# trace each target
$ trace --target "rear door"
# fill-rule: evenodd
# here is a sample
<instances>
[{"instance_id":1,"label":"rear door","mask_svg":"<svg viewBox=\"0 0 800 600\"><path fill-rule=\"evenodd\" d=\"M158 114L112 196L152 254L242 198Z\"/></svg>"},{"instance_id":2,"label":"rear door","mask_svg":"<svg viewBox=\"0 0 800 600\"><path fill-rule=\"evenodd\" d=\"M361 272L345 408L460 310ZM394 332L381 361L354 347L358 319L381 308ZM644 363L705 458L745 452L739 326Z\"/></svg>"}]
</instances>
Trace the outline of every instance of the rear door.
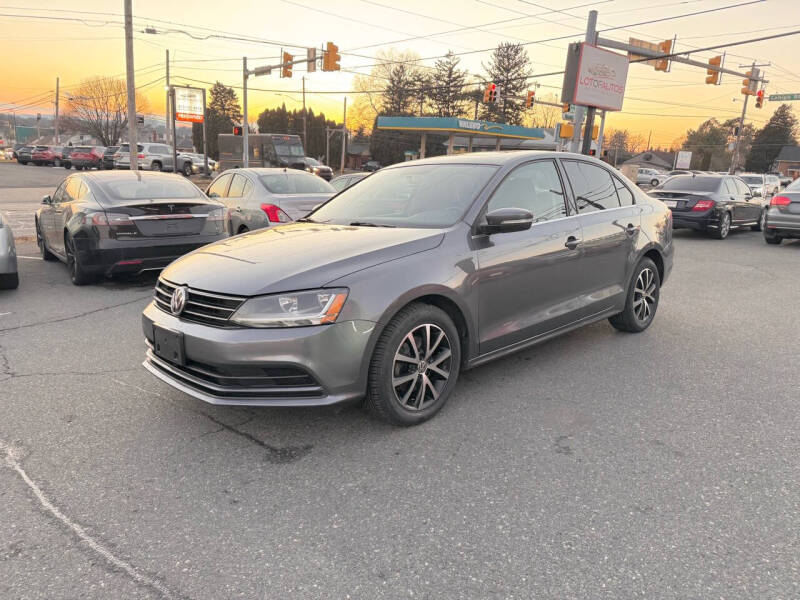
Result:
<instances>
[{"instance_id":1,"label":"rear door","mask_svg":"<svg viewBox=\"0 0 800 600\"><path fill-rule=\"evenodd\" d=\"M583 301L580 250L581 230L578 216L570 212L561 175L554 160L546 159L523 164L512 170L497 186L482 213L503 208L523 208L534 214L534 223L530 230L490 235L477 235L472 238L477 248L478 271L475 275L478 287L479 304L478 309L480 354L487 354L547 333L569 324L581 317Z\"/></svg>"},{"instance_id":2,"label":"rear door","mask_svg":"<svg viewBox=\"0 0 800 600\"><path fill-rule=\"evenodd\" d=\"M254 186L248 177L241 173L234 173L228 192L226 202L232 212L232 223L235 227L234 231L238 232L242 225L249 229L256 229L268 225L266 215L262 209L258 200L254 195Z\"/></svg>"},{"instance_id":3,"label":"rear door","mask_svg":"<svg viewBox=\"0 0 800 600\"><path fill-rule=\"evenodd\" d=\"M607 169L595 163L572 159L562 160L573 194L583 235L581 265L582 292L586 301L583 316L587 317L600 313L621 303L627 290L628 274L631 269L641 225L641 207L635 204L635 196L622 181Z\"/></svg>"}]
</instances>

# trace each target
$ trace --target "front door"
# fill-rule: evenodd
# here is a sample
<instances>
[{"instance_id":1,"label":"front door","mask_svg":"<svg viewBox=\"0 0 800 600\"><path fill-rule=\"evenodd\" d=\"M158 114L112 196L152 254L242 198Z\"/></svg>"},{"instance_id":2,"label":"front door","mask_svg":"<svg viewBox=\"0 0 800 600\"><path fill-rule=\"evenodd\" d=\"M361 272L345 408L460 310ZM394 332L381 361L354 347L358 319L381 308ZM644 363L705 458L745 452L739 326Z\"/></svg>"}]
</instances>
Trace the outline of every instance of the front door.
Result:
<instances>
[{"instance_id":1,"label":"front door","mask_svg":"<svg viewBox=\"0 0 800 600\"><path fill-rule=\"evenodd\" d=\"M48 248L53 248L53 233L55 230L55 223L54 210L60 201L61 196L63 195L66 185L66 181L64 181L51 196L51 203L42 206L42 210L40 214L40 221L39 223L41 236L46 241Z\"/></svg>"},{"instance_id":2,"label":"front door","mask_svg":"<svg viewBox=\"0 0 800 600\"><path fill-rule=\"evenodd\" d=\"M581 276L584 287L583 294L584 306L582 316L589 317L623 304L641 225L641 206L635 205L635 196L622 181L607 169L597 164L579 160L562 160L574 196L583 235L581 247L583 252Z\"/></svg>"},{"instance_id":3,"label":"front door","mask_svg":"<svg viewBox=\"0 0 800 600\"><path fill-rule=\"evenodd\" d=\"M554 160L541 160L520 165L508 174L494 191L484 211L513 207L529 210L534 215L534 223L529 230L476 237L478 272L478 309L480 354L486 354L550 332L575 321L580 304L579 297L582 285L579 265L581 230L577 215L570 215L561 178Z\"/></svg>"},{"instance_id":4,"label":"front door","mask_svg":"<svg viewBox=\"0 0 800 600\"><path fill-rule=\"evenodd\" d=\"M754 197L749 187L741 180L732 177L731 181L734 182L737 190L737 200L734 209L734 214L733 223L737 225L743 225L755 222L760 218L761 206L763 197Z\"/></svg>"}]
</instances>

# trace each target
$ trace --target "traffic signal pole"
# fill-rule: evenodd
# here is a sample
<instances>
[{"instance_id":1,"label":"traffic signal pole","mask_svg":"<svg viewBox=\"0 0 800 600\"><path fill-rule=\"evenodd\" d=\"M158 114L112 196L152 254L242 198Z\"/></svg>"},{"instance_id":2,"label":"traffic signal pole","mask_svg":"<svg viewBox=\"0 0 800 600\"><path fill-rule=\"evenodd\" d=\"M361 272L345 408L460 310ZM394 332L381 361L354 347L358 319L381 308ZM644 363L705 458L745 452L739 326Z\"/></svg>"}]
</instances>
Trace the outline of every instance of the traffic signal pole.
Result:
<instances>
[{"instance_id":1,"label":"traffic signal pole","mask_svg":"<svg viewBox=\"0 0 800 600\"><path fill-rule=\"evenodd\" d=\"M243 58L243 125L242 129L243 147L243 168L248 168L249 164L249 141L248 137L249 131L249 127L247 121L247 84L249 73L247 66L247 59L245 55Z\"/></svg>"}]
</instances>

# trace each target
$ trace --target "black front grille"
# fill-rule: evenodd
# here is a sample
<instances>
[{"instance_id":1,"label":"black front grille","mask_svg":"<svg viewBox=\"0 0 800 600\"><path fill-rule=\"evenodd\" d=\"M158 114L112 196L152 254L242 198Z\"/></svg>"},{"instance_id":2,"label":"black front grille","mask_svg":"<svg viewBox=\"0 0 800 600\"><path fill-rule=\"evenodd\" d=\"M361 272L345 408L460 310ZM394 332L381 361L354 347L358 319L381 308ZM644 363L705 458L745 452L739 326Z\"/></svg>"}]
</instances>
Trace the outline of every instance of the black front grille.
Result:
<instances>
[{"instance_id":1,"label":"black front grille","mask_svg":"<svg viewBox=\"0 0 800 600\"><path fill-rule=\"evenodd\" d=\"M311 398L324 396L324 390L309 373L300 367L286 366L261 366L211 365L189 360L183 366L157 356L154 352L152 345L148 341L148 363L166 375L179 381L183 384L213 396L223 398L247 398L251 399L290 398Z\"/></svg>"},{"instance_id":2,"label":"black front grille","mask_svg":"<svg viewBox=\"0 0 800 600\"><path fill-rule=\"evenodd\" d=\"M187 287L187 302L179 318L183 320L201 323L218 327L238 327L235 323L230 322L230 318L246 299L243 297L202 291ZM178 286L160 277L155 287L154 298L157 306L167 313L172 314L170 306L172 296L174 291Z\"/></svg>"}]
</instances>

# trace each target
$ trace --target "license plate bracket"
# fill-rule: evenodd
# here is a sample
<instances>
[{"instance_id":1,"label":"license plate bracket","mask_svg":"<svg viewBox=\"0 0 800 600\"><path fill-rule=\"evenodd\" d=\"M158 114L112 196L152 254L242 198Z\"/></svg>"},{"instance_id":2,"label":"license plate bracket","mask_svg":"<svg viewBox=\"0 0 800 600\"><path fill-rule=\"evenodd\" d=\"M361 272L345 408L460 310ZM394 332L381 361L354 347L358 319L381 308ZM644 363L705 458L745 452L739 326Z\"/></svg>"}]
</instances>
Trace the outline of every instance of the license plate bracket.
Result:
<instances>
[{"instance_id":1,"label":"license plate bracket","mask_svg":"<svg viewBox=\"0 0 800 600\"><path fill-rule=\"evenodd\" d=\"M677 201L673 200L663 200L664 204L668 207L671 208L675 208L677 205Z\"/></svg>"},{"instance_id":2,"label":"license plate bracket","mask_svg":"<svg viewBox=\"0 0 800 600\"><path fill-rule=\"evenodd\" d=\"M153 327L154 339L154 351L156 355L170 362L183 366L185 365L184 339L182 333L154 325Z\"/></svg>"}]
</instances>

